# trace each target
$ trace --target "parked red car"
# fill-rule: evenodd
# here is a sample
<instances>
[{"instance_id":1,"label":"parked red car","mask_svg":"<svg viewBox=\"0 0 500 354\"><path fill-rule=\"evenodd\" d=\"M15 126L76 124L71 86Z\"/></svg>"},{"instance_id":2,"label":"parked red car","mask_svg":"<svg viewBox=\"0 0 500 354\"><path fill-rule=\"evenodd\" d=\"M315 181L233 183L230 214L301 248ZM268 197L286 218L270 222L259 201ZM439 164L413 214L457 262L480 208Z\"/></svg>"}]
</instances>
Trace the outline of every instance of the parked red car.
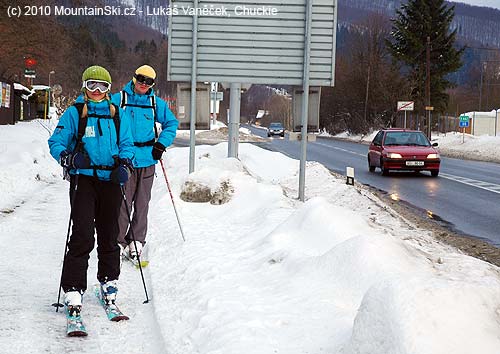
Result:
<instances>
[{"instance_id":1,"label":"parked red car","mask_svg":"<svg viewBox=\"0 0 500 354\"><path fill-rule=\"evenodd\" d=\"M426 136L421 131L391 128L379 131L370 145L368 153L368 166L370 172L374 172L377 166L381 169L382 175L387 175L390 170L430 171L432 177L438 177L440 166L440 153L434 148L439 145L436 143L431 144Z\"/></svg>"}]
</instances>

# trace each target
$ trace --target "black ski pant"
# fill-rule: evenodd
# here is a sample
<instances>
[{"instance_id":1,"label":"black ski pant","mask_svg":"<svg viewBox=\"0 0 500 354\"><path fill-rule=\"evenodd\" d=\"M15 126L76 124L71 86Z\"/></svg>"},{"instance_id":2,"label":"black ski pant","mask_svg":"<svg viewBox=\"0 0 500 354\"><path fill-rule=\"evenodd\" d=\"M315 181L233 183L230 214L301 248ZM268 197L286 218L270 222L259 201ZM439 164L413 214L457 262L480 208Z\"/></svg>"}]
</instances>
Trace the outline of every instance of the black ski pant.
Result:
<instances>
[{"instance_id":1,"label":"black ski pant","mask_svg":"<svg viewBox=\"0 0 500 354\"><path fill-rule=\"evenodd\" d=\"M62 287L65 292L72 290L85 291L87 287L87 277L88 261L95 242L94 231L97 236L97 244L98 266L97 278L99 282L118 279L120 272L120 249L117 242L118 230L118 220L122 198L120 186L111 182L84 175L71 176L70 185L71 215L73 223L68 249L63 266Z\"/></svg>"}]
</instances>

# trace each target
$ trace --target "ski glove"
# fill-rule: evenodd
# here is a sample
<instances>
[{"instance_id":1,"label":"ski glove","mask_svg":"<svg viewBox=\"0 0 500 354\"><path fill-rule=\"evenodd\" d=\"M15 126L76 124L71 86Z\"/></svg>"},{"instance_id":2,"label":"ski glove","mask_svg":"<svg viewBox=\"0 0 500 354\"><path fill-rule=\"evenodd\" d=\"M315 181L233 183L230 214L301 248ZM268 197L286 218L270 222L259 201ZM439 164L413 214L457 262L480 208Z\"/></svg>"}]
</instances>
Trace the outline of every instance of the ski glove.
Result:
<instances>
[{"instance_id":1,"label":"ski glove","mask_svg":"<svg viewBox=\"0 0 500 354\"><path fill-rule=\"evenodd\" d=\"M128 180L130 176L132 167L132 162L130 159L126 158L127 159L118 159L118 167L115 168L111 173L110 177L112 182L118 184L122 185L125 184Z\"/></svg>"},{"instance_id":2,"label":"ski glove","mask_svg":"<svg viewBox=\"0 0 500 354\"><path fill-rule=\"evenodd\" d=\"M155 142L153 146L152 152L152 156L154 160L160 160L164 151L165 151L165 146L162 144L158 142Z\"/></svg>"},{"instance_id":3,"label":"ski glove","mask_svg":"<svg viewBox=\"0 0 500 354\"><path fill-rule=\"evenodd\" d=\"M62 167L70 169L83 169L91 167L91 162L89 156L84 152L80 152L72 153L66 150L60 154L60 163Z\"/></svg>"}]
</instances>

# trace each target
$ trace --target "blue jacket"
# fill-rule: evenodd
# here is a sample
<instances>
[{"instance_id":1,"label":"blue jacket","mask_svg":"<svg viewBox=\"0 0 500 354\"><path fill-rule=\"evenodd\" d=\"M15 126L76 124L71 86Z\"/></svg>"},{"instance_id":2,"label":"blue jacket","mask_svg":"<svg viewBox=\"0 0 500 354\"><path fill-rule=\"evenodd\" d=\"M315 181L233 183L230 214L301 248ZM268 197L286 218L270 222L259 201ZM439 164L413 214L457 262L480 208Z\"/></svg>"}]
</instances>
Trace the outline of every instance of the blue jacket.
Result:
<instances>
[{"instance_id":1,"label":"blue jacket","mask_svg":"<svg viewBox=\"0 0 500 354\"><path fill-rule=\"evenodd\" d=\"M152 154L152 143L155 139L154 118L154 112L153 108L128 106L127 104L151 107L151 97L155 96L156 117L162 128L157 141L166 147L173 143L178 125L178 121L168 107L167 103L162 99L154 95L154 91L151 88L145 95L136 94L133 89L135 84L131 81L124 86L122 91L126 96L126 101L127 105L124 106L125 113L130 119L132 127L132 134L134 139L135 147L134 167L138 168L149 167L159 162L153 159ZM112 95L112 102L120 107L121 104L121 91ZM138 143L146 143L149 142L149 145L143 146L137 146Z\"/></svg>"},{"instance_id":2,"label":"blue jacket","mask_svg":"<svg viewBox=\"0 0 500 354\"><path fill-rule=\"evenodd\" d=\"M84 144L84 149L89 156L92 165L113 167L115 163L113 156L117 156L120 158L126 158L133 159L134 155L134 148L130 122L128 117L123 110L119 109L120 123L120 136L119 147L117 143L116 129L113 120L110 116L109 102L105 100L98 103L90 101L87 104L88 112L87 125L82 141ZM73 152L77 141L79 116L77 108L71 105L60 118L59 123L54 132L48 141L51 155L59 162L61 152L67 150ZM72 174L82 174L91 176L95 175L102 180L109 181L111 171L102 169L74 169L69 171ZM109 119L103 118L92 117L91 114L105 115L109 116ZM77 98L76 103L84 103L83 94Z\"/></svg>"}]
</instances>

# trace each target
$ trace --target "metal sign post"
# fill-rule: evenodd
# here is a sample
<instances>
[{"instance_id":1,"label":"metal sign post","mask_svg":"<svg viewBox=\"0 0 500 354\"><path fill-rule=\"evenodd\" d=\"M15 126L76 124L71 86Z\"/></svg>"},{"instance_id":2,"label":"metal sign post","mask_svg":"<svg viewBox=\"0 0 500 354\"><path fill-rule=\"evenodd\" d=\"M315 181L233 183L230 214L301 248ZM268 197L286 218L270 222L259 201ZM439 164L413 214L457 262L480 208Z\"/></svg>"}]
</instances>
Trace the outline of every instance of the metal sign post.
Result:
<instances>
[{"instance_id":1,"label":"metal sign post","mask_svg":"<svg viewBox=\"0 0 500 354\"><path fill-rule=\"evenodd\" d=\"M309 81L310 59L311 30L312 26L311 23L312 5L312 1L307 1L306 20L306 34L304 52L303 77L303 86L301 124L302 122L301 133L302 138L301 141L301 152L299 178L299 198L301 201L305 201L305 169L307 149L307 133L308 117L309 95Z\"/></svg>"},{"instance_id":2,"label":"metal sign post","mask_svg":"<svg viewBox=\"0 0 500 354\"><path fill-rule=\"evenodd\" d=\"M337 0L291 0L285 1L271 0L170 0L170 8L178 10L170 12L168 38L167 77L169 81L187 82L196 80L200 82L221 82L230 83L232 92L231 102L239 102L241 91L236 92L238 85L253 84L302 86L304 93L309 93L309 86L334 86L337 15ZM309 95L304 94L301 118L302 145L300 178L299 183L299 198L304 201L306 145ZM239 108L232 106L231 123L234 129L239 123ZM261 16L256 16L251 13L261 9L267 9ZM237 148L230 148L229 155L237 154ZM190 171L194 169L194 161L190 162ZM192 96L195 96L195 87L192 83ZM194 159L194 151L190 155L190 159ZM191 130L194 139L194 125ZM194 150L194 143L190 148Z\"/></svg>"},{"instance_id":3,"label":"metal sign post","mask_svg":"<svg viewBox=\"0 0 500 354\"><path fill-rule=\"evenodd\" d=\"M238 158L239 127L240 114L241 94L241 83L230 83L230 102L228 136L228 157Z\"/></svg>"},{"instance_id":4,"label":"metal sign post","mask_svg":"<svg viewBox=\"0 0 500 354\"><path fill-rule=\"evenodd\" d=\"M470 121L470 117L466 115L461 115L459 118L459 127L462 127L462 132L463 134L462 139L462 143L466 142L465 141L465 129L470 126L469 125Z\"/></svg>"},{"instance_id":5,"label":"metal sign post","mask_svg":"<svg viewBox=\"0 0 500 354\"><path fill-rule=\"evenodd\" d=\"M195 138L196 110L196 100L197 78L197 47L198 17L195 13L192 20L192 48L191 71L191 94L190 117L190 143L189 166L189 173L194 172L195 164ZM196 9L198 6L198 0L193 0L193 4Z\"/></svg>"},{"instance_id":6,"label":"metal sign post","mask_svg":"<svg viewBox=\"0 0 500 354\"><path fill-rule=\"evenodd\" d=\"M407 127L407 120L406 111L413 111L414 109L414 101L398 101L397 106L397 110L398 112L402 110L403 110L405 114L404 119L404 129L408 128Z\"/></svg>"}]
</instances>

